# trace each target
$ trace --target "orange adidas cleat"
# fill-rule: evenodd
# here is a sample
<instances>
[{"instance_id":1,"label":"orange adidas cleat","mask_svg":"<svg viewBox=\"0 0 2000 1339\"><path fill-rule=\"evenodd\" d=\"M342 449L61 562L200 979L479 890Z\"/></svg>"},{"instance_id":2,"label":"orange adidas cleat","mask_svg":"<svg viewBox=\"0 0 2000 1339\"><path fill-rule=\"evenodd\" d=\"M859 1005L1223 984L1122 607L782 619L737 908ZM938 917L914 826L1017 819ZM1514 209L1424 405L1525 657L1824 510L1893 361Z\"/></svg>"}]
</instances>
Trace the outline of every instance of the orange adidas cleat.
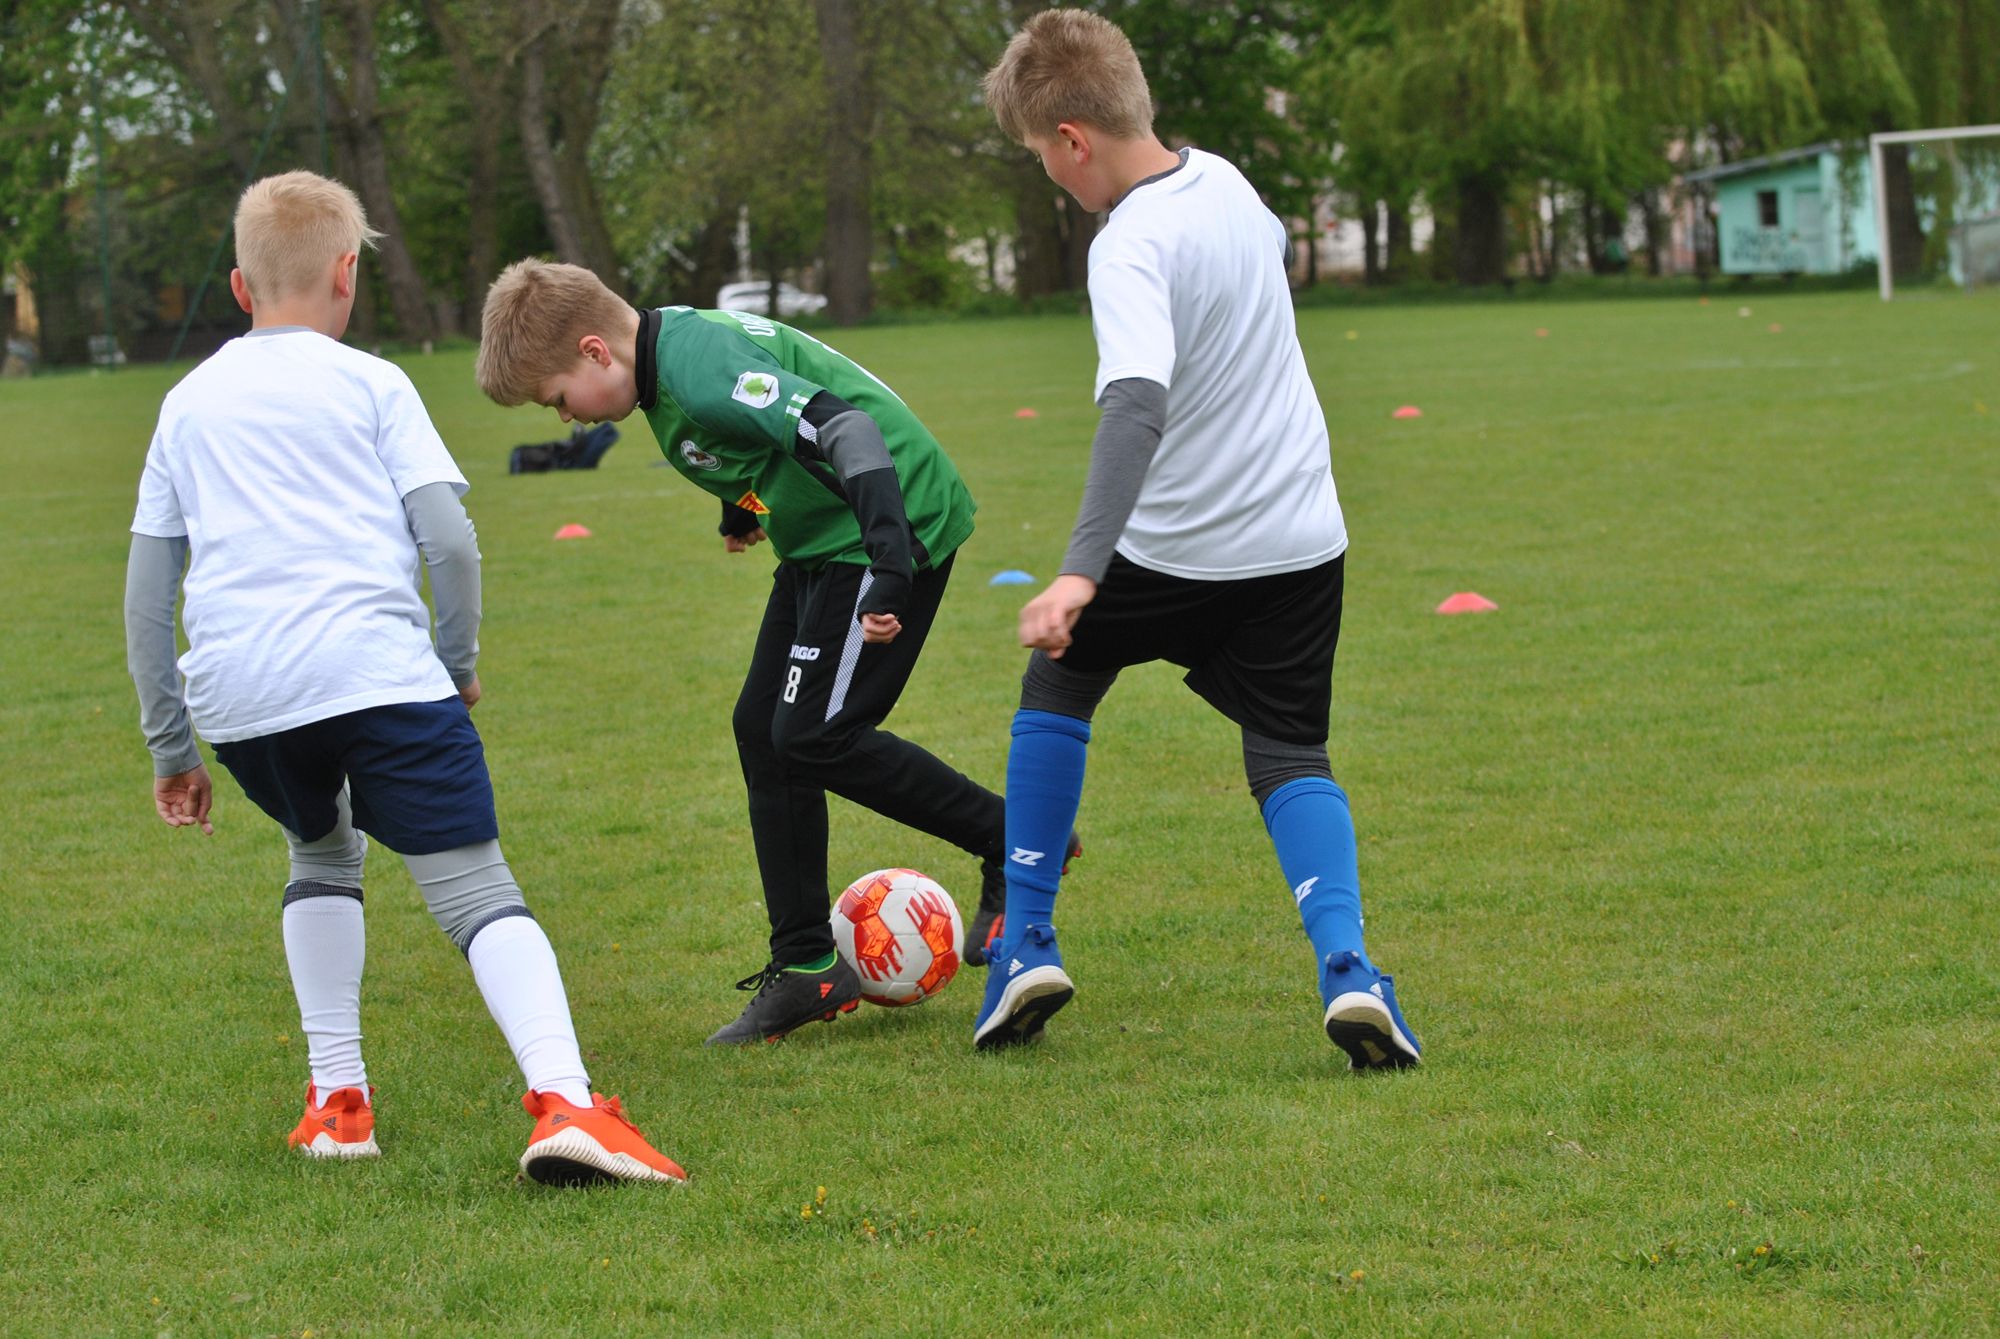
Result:
<instances>
[{"instance_id":1,"label":"orange adidas cleat","mask_svg":"<svg viewBox=\"0 0 2000 1339\"><path fill-rule=\"evenodd\" d=\"M366 1095L357 1087L344 1087L325 1095L322 1102L314 1104L314 1087L309 1081L305 1095L305 1111L299 1123L288 1137L287 1143L308 1157L343 1159L379 1156L380 1151L373 1134L374 1114L370 1101L375 1090L371 1085Z\"/></svg>"},{"instance_id":2,"label":"orange adidas cleat","mask_svg":"<svg viewBox=\"0 0 2000 1339\"><path fill-rule=\"evenodd\" d=\"M577 1107L553 1092L529 1092L522 1098L524 1108L539 1119L520 1162L521 1172L540 1183L567 1187L619 1181L650 1181L680 1184L687 1180L684 1169L652 1148L623 1112L620 1098L594 1093L591 1107Z\"/></svg>"}]
</instances>

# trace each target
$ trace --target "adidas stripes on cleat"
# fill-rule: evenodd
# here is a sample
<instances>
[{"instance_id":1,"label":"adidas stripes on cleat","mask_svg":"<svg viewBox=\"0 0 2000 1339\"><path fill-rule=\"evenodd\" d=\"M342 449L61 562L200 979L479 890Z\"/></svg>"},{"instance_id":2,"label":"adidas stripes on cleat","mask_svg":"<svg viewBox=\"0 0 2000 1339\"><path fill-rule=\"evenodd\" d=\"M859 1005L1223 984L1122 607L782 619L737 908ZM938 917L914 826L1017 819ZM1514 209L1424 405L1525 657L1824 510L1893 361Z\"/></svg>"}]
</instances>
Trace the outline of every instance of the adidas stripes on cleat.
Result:
<instances>
[{"instance_id":1,"label":"adidas stripes on cleat","mask_svg":"<svg viewBox=\"0 0 2000 1339\"><path fill-rule=\"evenodd\" d=\"M343 1159L379 1156L380 1151L373 1134L374 1114L370 1100L374 1091L371 1085L366 1095L358 1087L344 1087L325 1095L324 1100L316 1104L314 1086L309 1081L305 1094L305 1111L300 1121L288 1137L288 1145L313 1158Z\"/></svg>"},{"instance_id":2,"label":"adidas stripes on cleat","mask_svg":"<svg viewBox=\"0 0 2000 1339\"><path fill-rule=\"evenodd\" d=\"M590 1107L578 1107L553 1092L530 1092L522 1098L524 1108L538 1119L529 1144L519 1163L523 1174L539 1183L563 1187L626 1181L685 1183L687 1175L675 1162L653 1149L623 1112L620 1098L593 1093Z\"/></svg>"},{"instance_id":3,"label":"adidas stripes on cleat","mask_svg":"<svg viewBox=\"0 0 2000 1339\"><path fill-rule=\"evenodd\" d=\"M1405 1022L1396 1001L1393 978L1374 971L1352 950L1328 955L1321 973L1321 994L1325 1004L1324 1025L1328 1038L1348 1053L1353 1070L1400 1068L1420 1064L1420 1045Z\"/></svg>"},{"instance_id":4,"label":"adidas stripes on cleat","mask_svg":"<svg viewBox=\"0 0 2000 1339\"><path fill-rule=\"evenodd\" d=\"M1004 915L1006 896L1005 865L999 858L989 858L981 861L981 894L977 910L966 932L962 959L967 965L980 966L986 964L990 947L1004 935ZM1083 851L1080 836L1072 829L1060 873L1067 876L1071 864Z\"/></svg>"},{"instance_id":5,"label":"adidas stripes on cleat","mask_svg":"<svg viewBox=\"0 0 2000 1339\"><path fill-rule=\"evenodd\" d=\"M785 967L774 961L757 973L737 983L737 989L757 991L738 1018L706 1038L707 1045L735 1045L777 1041L803 1025L817 1021L833 1021L840 1013L853 1012L861 998L861 979L847 962L836 955L833 965L824 971L803 971Z\"/></svg>"},{"instance_id":6,"label":"adidas stripes on cleat","mask_svg":"<svg viewBox=\"0 0 2000 1339\"><path fill-rule=\"evenodd\" d=\"M988 967L988 981L982 1009L975 1024L975 1048L989 1050L1031 1041L1040 1036L1047 1020L1073 998L1075 986L1064 970L1051 925L1028 925L1017 941L997 945Z\"/></svg>"}]
</instances>

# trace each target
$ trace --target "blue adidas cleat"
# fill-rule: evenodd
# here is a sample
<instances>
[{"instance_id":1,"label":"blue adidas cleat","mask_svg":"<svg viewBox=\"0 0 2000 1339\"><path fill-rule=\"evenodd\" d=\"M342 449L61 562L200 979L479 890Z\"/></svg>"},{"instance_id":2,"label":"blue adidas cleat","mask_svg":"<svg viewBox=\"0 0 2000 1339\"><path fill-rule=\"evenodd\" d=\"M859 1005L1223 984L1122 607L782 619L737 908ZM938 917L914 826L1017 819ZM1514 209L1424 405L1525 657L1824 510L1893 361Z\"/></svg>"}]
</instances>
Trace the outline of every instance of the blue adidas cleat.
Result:
<instances>
[{"instance_id":1,"label":"blue adidas cleat","mask_svg":"<svg viewBox=\"0 0 2000 1339\"><path fill-rule=\"evenodd\" d=\"M989 1050L1031 1041L1040 1036L1046 1021L1075 995L1073 983L1064 970L1052 925L1028 925L1018 939L997 948L989 955L987 987L982 1008L975 1025L975 1048Z\"/></svg>"},{"instance_id":2,"label":"blue adidas cleat","mask_svg":"<svg viewBox=\"0 0 2000 1339\"><path fill-rule=\"evenodd\" d=\"M1413 1066L1420 1062L1421 1048L1398 1008L1392 978L1369 968L1353 950L1330 954L1322 968L1320 986L1325 1007L1324 1024L1328 1038L1348 1053L1352 1070L1389 1069Z\"/></svg>"}]
</instances>

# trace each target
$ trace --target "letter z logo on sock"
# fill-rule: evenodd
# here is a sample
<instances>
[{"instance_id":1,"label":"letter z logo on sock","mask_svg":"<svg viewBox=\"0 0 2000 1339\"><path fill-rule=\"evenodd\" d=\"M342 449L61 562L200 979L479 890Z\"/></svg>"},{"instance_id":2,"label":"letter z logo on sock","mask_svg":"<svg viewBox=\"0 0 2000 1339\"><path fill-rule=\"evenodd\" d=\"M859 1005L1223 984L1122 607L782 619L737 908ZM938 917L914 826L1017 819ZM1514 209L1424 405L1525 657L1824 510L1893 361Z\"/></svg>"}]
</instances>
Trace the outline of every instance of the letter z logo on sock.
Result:
<instances>
[{"instance_id":1,"label":"letter z logo on sock","mask_svg":"<svg viewBox=\"0 0 2000 1339\"><path fill-rule=\"evenodd\" d=\"M1314 876L1304 881L1294 889L1295 902L1301 904L1310 895L1321 876Z\"/></svg>"},{"instance_id":2,"label":"letter z logo on sock","mask_svg":"<svg viewBox=\"0 0 2000 1339\"><path fill-rule=\"evenodd\" d=\"M1045 856L1045 852L1030 850L1026 848L1015 848L1009 859L1013 862L1022 864L1026 866L1036 866Z\"/></svg>"}]
</instances>

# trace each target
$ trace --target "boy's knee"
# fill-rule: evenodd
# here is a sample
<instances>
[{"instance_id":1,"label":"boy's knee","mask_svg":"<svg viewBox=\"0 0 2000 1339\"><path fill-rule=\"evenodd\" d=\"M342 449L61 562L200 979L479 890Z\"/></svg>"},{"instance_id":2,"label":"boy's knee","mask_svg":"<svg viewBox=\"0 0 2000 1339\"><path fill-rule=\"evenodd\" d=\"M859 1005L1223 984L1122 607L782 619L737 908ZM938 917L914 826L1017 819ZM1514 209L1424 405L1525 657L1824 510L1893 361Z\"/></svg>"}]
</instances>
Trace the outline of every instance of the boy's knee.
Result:
<instances>
[{"instance_id":1,"label":"boy's knee","mask_svg":"<svg viewBox=\"0 0 2000 1339\"><path fill-rule=\"evenodd\" d=\"M343 808L342 821L327 835L311 842L304 842L287 832L289 851L289 887L304 883L314 883L357 888L361 885L367 847L366 837L349 825Z\"/></svg>"},{"instance_id":2,"label":"boy's knee","mask_svg":"<svg viewBox=\"0 0 2000 1339\"><path fill-rule=\"evenodd\" d=\"M851 754L859 731L852 728L835 728L826 723L818 723L802 730L774 731L773 745L777 755L788 768L812 771L838 766Z\"/></svg>"},{"instance_id":3,"label":"boy's knee","mask_svg":"<svg viewBox=\"0 0 2000 1339\"><path fill-rule=\"evenodd\" d=\"M467 953L474 938L491 923L512 917L533 918L495 840L442 852L405 856L405 860L424 897L427 906L439 926L460 950Z\"/></svg>"},{"instance_id":4,"label":"boy's knee","mask_svg":"<svg viewBox=\"0 0 2000 1339\"><path fill-rule=\"evenodd\" d=\"M1289 782L1308 777L1331 779L1330 765L1324 744L1296 744L1270 738L1247 729L1241 731L1246 779L1255 802L1261 807L1273 792Z\"/></svg>"},{"instance_id":5,"label":"boy's knee","mask_svg":"<svg viewBox=\"0 0 2000 1339\"><path fill-rule=\"evenodd\" d=\"M1023 675L1020 708L1071 717L1088 722L1117 677L1117 670L1092 672L1072 669L1036 650L1031 656Z\"/></svg>"}]
</instances>

